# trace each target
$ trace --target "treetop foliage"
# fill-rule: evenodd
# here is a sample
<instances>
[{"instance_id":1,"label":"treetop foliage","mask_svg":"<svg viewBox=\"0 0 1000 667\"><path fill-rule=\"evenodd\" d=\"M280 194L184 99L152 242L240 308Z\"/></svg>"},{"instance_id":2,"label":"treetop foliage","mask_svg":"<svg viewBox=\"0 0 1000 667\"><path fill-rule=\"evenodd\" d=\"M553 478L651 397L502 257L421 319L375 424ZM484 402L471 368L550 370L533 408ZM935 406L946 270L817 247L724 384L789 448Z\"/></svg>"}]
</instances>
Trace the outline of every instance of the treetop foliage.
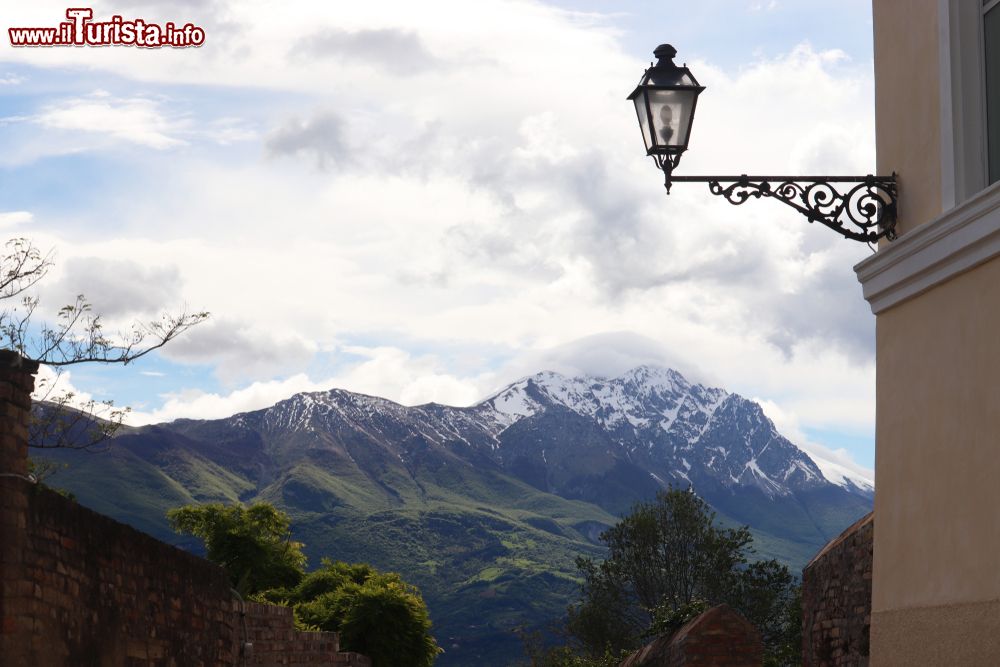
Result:
<instances>
[{"instance_id":1,"label":"treetop foliage","mask_svg":"<svg viewBox=\"0 0 1000 667\"><path fill-rule=\"evenodd\" d=\"M655 635L670 634L703 610L725 602L740 612L760 630L765 644L766 666L796 665L799 645L800 615L796 581L786 566L774 560L751 560L754 555L753 538L747 527L725 528L716 525L715 514L704 501L690 490L671 489L659 493L653 502L635 504L630 514L600 536L608 547L608 557L600 563L586 557L576 563L583 579L581 601L569 609L567 630L590 660L634 650Z\"/></svg>"},{"instance_id":2,"label":"treetop foliage","mask_svg":"<svg viewBox=\"0 0 1000 667\"><path fill-rule=\"evenodd\" d=\"M287 514L266 503L257 503L247 507L212 504L183 506L167 513L175 531L200 537L205 543L208 559L225 567L236 589L259 601L291 606L299 629L339 632L343 649L372 657L374 667L430 667L441 650L430 633L431 622L427 608L418 589L407 583L396 573L380 572L369 564L349 564L324 558L317 570L306 574L303 544L290 540L290 520Z\"/></svg>"},{"instance_id":3,"label":"treetop foliage","mask_svg":"<svg viewBox=\"0 0 1000 667\"><path fill-rule=\"evenodd\" d=\"M203 505L190 505L170 510L167 515L173 529L179 533L193 535L202 539L206 547L208 559L224 567L229 574L233 586L242 594L254 593L273 588L295 586L302 578L307 558L302 551L303 544L291 539L290 520L287 514L266 503L256 503L246 507L238 505L227 506L217 502Z\"/></svg>"},{"instance_id":4,"label":"treetop foliage","mask_svg":"<svg viewBox=\"0 0 1000 667\"><path fill-rule=\"evenodd\" d=\"M366 564L352 564L324 559L319 569L308 574L293 588L267 591L261 597L266 600L291 605L299 622L307 627L339 632L343 648L370 656L375 667L430 667L441 650L430 633L431 623L428 611L418 589L407 583L396 573L383 573Z\"/></svg>"}]
</instances>

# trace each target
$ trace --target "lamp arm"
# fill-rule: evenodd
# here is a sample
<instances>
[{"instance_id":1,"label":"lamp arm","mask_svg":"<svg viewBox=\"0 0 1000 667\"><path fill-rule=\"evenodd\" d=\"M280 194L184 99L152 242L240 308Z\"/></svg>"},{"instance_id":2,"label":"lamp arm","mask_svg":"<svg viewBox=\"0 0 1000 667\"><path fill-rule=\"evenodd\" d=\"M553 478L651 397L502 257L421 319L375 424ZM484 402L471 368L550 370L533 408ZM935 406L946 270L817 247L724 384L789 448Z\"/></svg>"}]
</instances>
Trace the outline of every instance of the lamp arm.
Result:
<instances>
[{"instance_id":1,"label":"lamp arm","mask_svg":"<svg viewBox=\"0 0 1000 667\"><path fill-rule=\"evenodd\" d=\"M680 158L672 159L668 156L654 156L665 175L665 186L668 193L673 182L707 182L712 194L721 195L732 204L740 205L752 198L770 197L792 207L804 215L810 223L818 221L848 239L872 243L884 238L891 241L896 238L895 228L897 217L897 181L895 172L890 176L756 176L674 176L672 172Z\"/></svg>"}]
</instances>

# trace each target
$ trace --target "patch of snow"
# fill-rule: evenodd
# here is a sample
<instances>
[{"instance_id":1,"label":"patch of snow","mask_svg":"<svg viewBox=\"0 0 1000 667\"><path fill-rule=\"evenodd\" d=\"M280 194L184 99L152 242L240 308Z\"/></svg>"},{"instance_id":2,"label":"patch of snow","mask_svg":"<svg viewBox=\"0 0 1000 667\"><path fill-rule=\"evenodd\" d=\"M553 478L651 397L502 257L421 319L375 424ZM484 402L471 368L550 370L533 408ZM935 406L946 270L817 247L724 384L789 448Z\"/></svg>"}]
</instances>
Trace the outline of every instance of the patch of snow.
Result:
<instances>
[{"instance_id":1,"label":"patch of snow","mask_svg":"<svg viewBox=\"0 0 1000 667\"><path fill-rule=\"evenodd\" d=\"M663 487L665 488L669 486L670 485L666 482L659 476L654 473L650 472L650 476L655 480Z\"/></svg>"},{"instance_id":2,"label":"patch of snow","mask_svg":"<svg viewBox=\"0 0 1000 667\"><path fill-rule=\"evenodd\" d=\"M524 393L522 387L516 387L504 392L493 399L493 405L496 410L504 415L520 417L527 417L533 415L537 406L534 402L530 401Z\"/></svg>"},{"instance_id":3,"label":"patch of snow","mask_svg":"<svg viewBox=\"0 0 1000 667\"><path fill-rule=\"evenodd\" d=\"M649 424L649 420L645 418L635 417L627 412L623 414L625 418L633 427L643 427Z\"/></svg>"},{"instance_id":4,"label":"patch of snow","mask_svg":"<svg viewBox=\"0 0 1000 667\"><path fill-rule=\"evenodd\" d=\"M683 401L678 398L673 408L662 413L664 418L660 423L664 431L668 431L673 424L675 422Z\"/></svg>"},{"instance_id":5,"label":"patch of snow","mask_svg":"<svg viewBox=\"0 0 1000 667\"><path fill-rule=\"evenodd\" d=\"M870 478L842 464L829 459L820 457L810 452L810 457L820 470L824 477L832 483L842 487L853 486L865 492L874 492L874 483Z\"/></svg>"},{"instance_id":6,"label":"patch of snow","mask_svg":"<svg viewBox=\"0 0 1000 667\"><path fill-rule=\"evenodd\" d=\"M748 469L752 471L754 475L761 479L771 482L770 478L760 468L757 463L756 458L752 458L746 465L746 469Z\"/></svg>"},{"instance_id":7,"label":"patch of snow","mask_svg":"<svg viewBox=\"0 0 1000 667\"><path fill-rule=\"evenodd\" d=\"M719 389L716 397L702 411L706 416L705 423L701 426L696 435L692 436L688 438L688 445L693 444L699 440L707 430L711 424L716 412L721 404L728 398L729 394Z\"/></svg>"}]
</instances>

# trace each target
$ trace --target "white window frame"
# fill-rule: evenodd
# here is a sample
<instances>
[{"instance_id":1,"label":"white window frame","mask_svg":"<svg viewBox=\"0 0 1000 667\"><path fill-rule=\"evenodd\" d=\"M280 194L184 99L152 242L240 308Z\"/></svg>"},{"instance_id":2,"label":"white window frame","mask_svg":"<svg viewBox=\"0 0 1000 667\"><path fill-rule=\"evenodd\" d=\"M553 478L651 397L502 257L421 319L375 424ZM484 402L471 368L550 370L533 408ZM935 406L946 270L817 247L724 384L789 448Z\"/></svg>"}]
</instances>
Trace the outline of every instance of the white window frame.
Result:
<instances>
[{"instance_id":1,"label":"white window frame","mask_svg":"<svg viewBox=\"0 0 1000 667\"><path fill-rule=\"evenodd\" d=\"M941 202L945 211L960 204L985 187L989 181L986 150L986 79L983 58L983 18L984 8L982 0L938 0L938 36L941 90Z\"/></svg>"},{"instance_id":2,"label":"white window frame","mask_svg":"<svg viewBox=\"0 0 1000 667\"><path fill-rule=\"evenodd\" d=\"M979 49L980 53L979 60L982 69L980 90L982 95L981 110L981 115L985 129L983 139L983 147L985 171L985 179L988 184L990 175L989 152L987 138L989 127L987 109L985 60L985 18L987 13L996 8L999 15L1000 0L983 0L980 4L980 15L979 24L980 44ZM996 171L1000 173L1000 165L996 165ZM995 132L1000 132L1000 127L994 129Z\"/></svg>"},{"instance_id":3,"label":"white window frame","mask_svg":"<svg viewBox=\"0 0 1000 667\"><path fill-rule=\"evenodd\" d=\"M988 185L988 170L983 29L983 16L988 9L1000 4L1000 0L939 0L940 93L942 208L946 211L966 201Z\"/></svg>"},{"instance_id":4,"label":"white window frame","mask_svg":"<svg viewBox=\"0 0 1000 667\"><path fill-rule=\"evenodd\" d=\"M941 166L941 200L943 213L939 217L904 234L897 240L881 246L876 254L854 266L864 295L876 315L951 279L957 275L1000 256L1000 182L989 185L988 181L983 14L999 4L1000 0L938 0L940 92Z\"/></svg>"}]
</instances>

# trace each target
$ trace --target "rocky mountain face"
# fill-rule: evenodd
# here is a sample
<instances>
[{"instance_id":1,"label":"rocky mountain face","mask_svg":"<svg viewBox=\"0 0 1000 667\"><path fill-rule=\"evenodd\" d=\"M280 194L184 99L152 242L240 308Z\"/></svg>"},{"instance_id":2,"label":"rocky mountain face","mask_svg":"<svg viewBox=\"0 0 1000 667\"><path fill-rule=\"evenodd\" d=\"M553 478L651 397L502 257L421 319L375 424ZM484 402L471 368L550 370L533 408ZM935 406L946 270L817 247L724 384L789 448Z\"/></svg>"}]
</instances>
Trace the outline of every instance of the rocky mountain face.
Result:
<instances>
[{"instance_id":1,"label":"rocky mountain face","mask_svg":"<svg viewBox=\"0 0 1000 667\"><path fill-rule=\"evenodd\" d=\"M64 451L49 454L73 469L53 480L94 508L178 544L162 517L166 509L191 502L267 500L287 509L314 565L322 556L367 562L398 571L424 589L445 654L438 664L503 664L518 647L510 628L555 620L576 597L574 558L579 555L601 556L598 534L635 502L651 498L659 488L690 485L715 508L724 523L751 525L760 554L801 567L825 542L872 508L872 488L867 479L837 475L829 480L809 456L777 432L758 404L724 390L691 383L675 370L645 366L615 378L572 377L546 372L522 379L476 405L460 408L434 404L406 407L384 399L338 390L300 394L266 409L208 421L184 420L131 430L115 439L111 451L101 457Z\"/></svg>"},{"instance_id":2,"label":"rocky mountain face","mask_svg":"<svg viewBox=\"0 0 1000 667\"><path fill-rule=\"evenodd\" d=\"M493 421L511 423L499 436L498 462L513 471L521 471L541 487L561 495L574 494L566 484L566 475L577 468L581 456L602 456L606 468L612 461L644 471L657 485L692 486L701 493L754 491L772 499L826 489L832 484L808 455L779 434L758 404L726 391L688 382L680 373L666 368L639 367L616 379L567 378L555 373L541 373L513 384L474 409L489 415L491 410L505 416ZM863 478L839 478L839 485L846 491L867 497L872 495L871 483ZM572 444L562 437L571 424L588 434Z\"/></svg>"},{"instance_id":3,"label":"rocky mountain face","mask_svg":"<svg viewBox=\"0 0 1000 667\"><path fill-rule=\"evenodd\" d=\"M218 422L177 422L169 427L199 440L220 429L230 431L229 437L261 439L271 452L294 457L303 450L323 450L333 472L342 466L357 467L372 476L371 465L394 459L415 480L423 469L450 464L482 466L501 471L541 491L569 499L589 501L618 516L636 500L651 497L659 488L691 486L726 514L749 498L767 514L774 505L808 505L810 498L838 499L848 506L869 502L874 494L870 481L860 477L828 479L807 454L781 435L759 405L738 395L688 382L677 370L642 366L617 378L567 377L548 371L520 380L473 407L460 408L431 404L409 408L384 399L339 390L297 395L266 410L243 414ZM734 519L756 525L753 511L736 511Z\"/></svg>"}]
</instances>

